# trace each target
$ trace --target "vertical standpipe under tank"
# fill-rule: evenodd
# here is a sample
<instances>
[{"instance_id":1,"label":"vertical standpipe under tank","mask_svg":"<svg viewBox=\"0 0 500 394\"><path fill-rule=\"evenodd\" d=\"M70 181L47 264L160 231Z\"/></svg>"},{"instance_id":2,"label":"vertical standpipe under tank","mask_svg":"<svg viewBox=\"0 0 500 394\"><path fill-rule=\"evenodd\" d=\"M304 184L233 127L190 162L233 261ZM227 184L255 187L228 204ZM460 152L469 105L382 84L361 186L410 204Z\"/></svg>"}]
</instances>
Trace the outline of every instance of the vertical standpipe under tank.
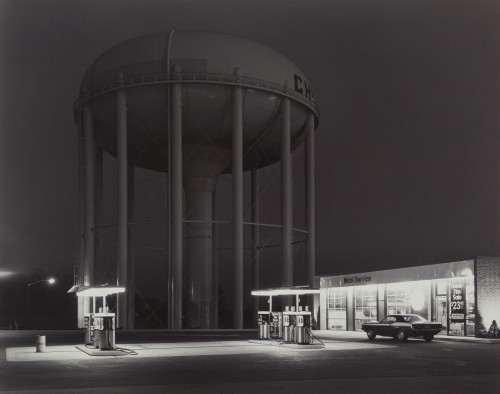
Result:
<instances>
[{"instance_id":1,"label":"vertical standpipe under tank","mask_svg":"<svg viewBox=\"0 0 500 394\"><path fill-rule=\"evenodd\" d=\"M315 263L314 242L314 132L318 123L318 112L309 83L301 70L286 57L264 45L235 36L195 31L173 31L139 37L119 44L100 55L85 74L74 110L82 141L80 158L82 167L81 220L82 243L79 255L78 284L80 288L99 284L95 273L103 270L95 242L102 202L102 193L97 186L102 180L102 150L116 157L117 174L116 261L116 285L127 287L127 292L118 296L117 327L134 329L135 271L129 218L134 205L132 187L134 166L168 173L169 188L167 221L169 230L167 239L169 272L168 283L168 328L217 328L217 292L213 288L217 278L217 268L213 258L213 192L220 174L231 174L233 180L232 201L232 247L234 271L234 299L233 328L243 328L243 232L243 172L252 172L252 237L253 280L252 289L258 288L258 226L279 225L281 229L282 282L275 285L293 286L291 182L292 178L291 153L300 143L305 142L305 172L306 260L307 284L312 285ZM259 169L277 162L281 163L281 223L266 224L259 221L256 189ZM85 303L80 303L78 308L85 309Z\"/></svg>"}]
</instances>

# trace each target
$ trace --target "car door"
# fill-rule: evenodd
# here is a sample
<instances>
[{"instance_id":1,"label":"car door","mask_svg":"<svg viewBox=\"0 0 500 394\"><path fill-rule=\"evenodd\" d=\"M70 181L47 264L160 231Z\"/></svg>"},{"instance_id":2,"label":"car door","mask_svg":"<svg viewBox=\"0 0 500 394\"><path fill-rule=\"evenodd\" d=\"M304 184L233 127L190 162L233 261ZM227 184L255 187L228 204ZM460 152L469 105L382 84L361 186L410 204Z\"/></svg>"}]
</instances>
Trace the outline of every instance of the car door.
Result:
<instances>
[{"instance_id":1,"label":"car door","mask_svg":"<svg viewBox=\"0 0 500 394\"><path fill-rule=\"evenodd\" d=\"M378 325L378 335L386 336L390 335L391 325L395 320L392 316L386 316Z\"/></svg>"},{"instance_id":2,"label":"car door","mask_svg":"<svg viewBox=\"0 0 500 394\"><path fill-rule=\"evenodd\" d=\"M387 336L394 336L396 333L398 328L396 316L388 316L387 319L387 328L386 326L384 335Z\"/></svg>"}]
</instances>

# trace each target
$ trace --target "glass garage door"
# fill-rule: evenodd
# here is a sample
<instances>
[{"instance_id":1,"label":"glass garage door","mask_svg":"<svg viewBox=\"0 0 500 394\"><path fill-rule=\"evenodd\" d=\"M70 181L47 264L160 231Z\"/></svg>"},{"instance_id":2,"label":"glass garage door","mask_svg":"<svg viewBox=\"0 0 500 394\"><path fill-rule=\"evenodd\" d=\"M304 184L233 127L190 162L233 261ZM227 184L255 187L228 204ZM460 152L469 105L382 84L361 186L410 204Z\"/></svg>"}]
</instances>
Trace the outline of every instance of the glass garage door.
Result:
<instances>
[{"instance_id":1,"label":"glass garage door","mask_svg":"<svg viewBox=\"0 0 500 394\"><path fill-rule=\"evenodd\" d=\"M346 288L331 288L328 292L328 329L330 330L343 331L347 330L346 317Z\"/></svg>"},{"instance_id":2,"label":"glass garage door","mask_svg":"<svg viewBox=\"0 0 500 394\"><path fill-rule=\"evenodd\" d=\"M355 300L355 330L360 330L363 323L372 321L377 320L377 285L367 285L355 287L354 294Z\"/></svg>"}]
</instances>

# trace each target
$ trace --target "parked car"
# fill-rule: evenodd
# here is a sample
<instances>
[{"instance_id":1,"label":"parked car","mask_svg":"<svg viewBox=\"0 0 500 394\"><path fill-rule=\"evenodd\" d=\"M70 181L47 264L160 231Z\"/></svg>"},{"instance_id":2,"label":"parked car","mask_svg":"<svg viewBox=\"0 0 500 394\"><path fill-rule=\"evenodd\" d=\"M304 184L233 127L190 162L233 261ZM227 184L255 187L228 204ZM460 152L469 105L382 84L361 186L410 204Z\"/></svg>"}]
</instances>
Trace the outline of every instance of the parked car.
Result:
<instances>
[{"instance_id":1,"label":"parked car","mask_svg":"<svg viewBox=\"0 0 500 394\"><path fill-rule=\"evenodd\" d=\"M431 322L418 315L412 314L394 314L389 315L379 322L370 322L362 325L362 329L366 332L369 339L371 340L375 339L377 335L392 337L400 341L406 341L410 337L422 337L427 342L432 340L435 334L439 333L442 329L442 323Z\"/></svg>"}]
</instances>

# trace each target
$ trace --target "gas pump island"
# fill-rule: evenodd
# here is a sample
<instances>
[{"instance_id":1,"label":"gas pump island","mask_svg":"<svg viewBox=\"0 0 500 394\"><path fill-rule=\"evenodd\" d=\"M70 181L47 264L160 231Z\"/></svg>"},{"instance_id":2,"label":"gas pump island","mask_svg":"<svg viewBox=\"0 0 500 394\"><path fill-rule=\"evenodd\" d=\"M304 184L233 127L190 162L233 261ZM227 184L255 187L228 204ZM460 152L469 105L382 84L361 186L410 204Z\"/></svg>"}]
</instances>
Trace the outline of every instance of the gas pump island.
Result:
<instances>
[{"instance_id":1,"label":"gas pump island","mask_svg":"<svg viewBox=\"0 0 500 394\"><path fill-rule=\"evenodd\" d=\"M85 313L84 318L84 338L85 348L77 346L79 349L89 353L91 349L103 351L111 351L115 350L115 313L110 312L106 302L106 296L125 292L125 287L111 287L105 286L101 287L89 287L76 293L78 297L92 297L91 310L89 313ZM98 298L102 298L101 306L98 307Z\"/></svg>"},{"instance_id":2,"label":"gas pump island","mask_svg":"<svg viewBox=\"0 0 500 394\"><path fill-rule=\"evenodd\" d=\"M311 319L312 315L308 305L304 306L300 305L300 295L319 294L321 290L307 287L292 287L290 288L282 288L259 290L254 290L250 293L255 296L264 296L268 297L269 310L258 310L258 338L261 340L274 340L281 344L287 344L312 345L315 337L311 330ZM295 296L295 305L285 305L282 311L273 311L273 296Z\"/></svg>"}]
</instances>

